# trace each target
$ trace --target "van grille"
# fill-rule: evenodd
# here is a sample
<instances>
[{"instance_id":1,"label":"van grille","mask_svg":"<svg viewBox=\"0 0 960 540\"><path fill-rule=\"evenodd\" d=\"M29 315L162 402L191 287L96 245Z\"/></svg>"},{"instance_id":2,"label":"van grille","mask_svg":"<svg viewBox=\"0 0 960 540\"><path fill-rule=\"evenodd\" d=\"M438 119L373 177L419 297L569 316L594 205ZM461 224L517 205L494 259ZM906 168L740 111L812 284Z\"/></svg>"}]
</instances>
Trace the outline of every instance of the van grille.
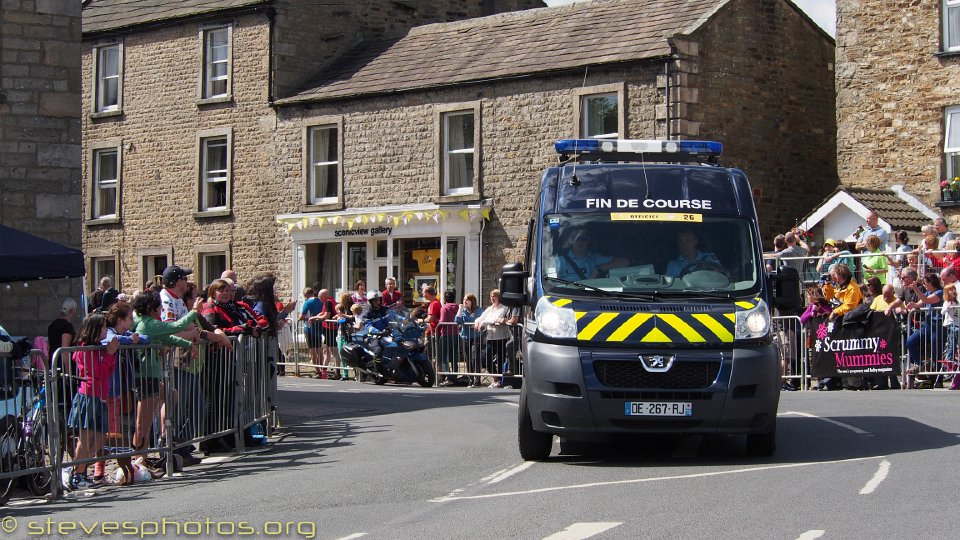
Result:
<instances>
[{"instance_id":1,"label":"van grille","mask_svg":"<svg viewBox=\"0 0 960 540\"><path fill-rule=\"evenodd\" d=\"M713 308L707 305L688 304L682 305L660 305L662 304L652 305L610 304L608 305L600 305L600 310L608 312L645 312L668 313L699 313L710 312Z\"/></svg>"},{"instance_id":2,"label":"van grille","mask_svg":"<svg viewBox=\"0 0 960 540\"><path fill-rule=\"evenodd\" d=\"M716 379L720 370L721 362L675 362L669 371L661 373L648 372L639 361L615 361L595 360L592 365L600 382L606 386L621 388L680 389L705 388L711 385Z\"/></svg>"}]
</instances>

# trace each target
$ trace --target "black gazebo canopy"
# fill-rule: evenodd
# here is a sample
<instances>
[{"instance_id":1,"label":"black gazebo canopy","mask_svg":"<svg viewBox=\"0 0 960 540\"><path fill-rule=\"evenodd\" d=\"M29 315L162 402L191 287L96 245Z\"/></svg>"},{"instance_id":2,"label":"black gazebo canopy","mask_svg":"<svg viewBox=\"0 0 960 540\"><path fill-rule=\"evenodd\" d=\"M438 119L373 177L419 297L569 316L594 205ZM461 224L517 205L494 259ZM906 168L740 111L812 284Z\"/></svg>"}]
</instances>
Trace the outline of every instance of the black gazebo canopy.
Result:
<instances>
[{"instance_id":1,"label":"black gazebo canopy","mask_svg":"<svg viewBox=\"0 0 960 540\"><path fill-rule=\"evenodd\" d=\"M0 283L46 279L58 279L84 276L84 259L81 251L58 244L0 224Z\"/></svg>"}]
</instances>

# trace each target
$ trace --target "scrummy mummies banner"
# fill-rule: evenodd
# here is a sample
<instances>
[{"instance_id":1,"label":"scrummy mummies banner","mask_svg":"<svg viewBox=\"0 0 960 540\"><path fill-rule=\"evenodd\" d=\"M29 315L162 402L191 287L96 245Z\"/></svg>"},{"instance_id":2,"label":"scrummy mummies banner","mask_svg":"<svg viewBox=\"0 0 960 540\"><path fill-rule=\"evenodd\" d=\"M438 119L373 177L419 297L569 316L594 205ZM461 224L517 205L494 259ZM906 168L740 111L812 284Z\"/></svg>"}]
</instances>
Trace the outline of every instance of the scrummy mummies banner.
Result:
<instances>
[{"instance_id":1,"label":"scrummy mummies banner","mask_svg":"<svg viewBox=\"0 0 960 540\"><path fill-rule=\"evenodd\" d=\"M812 318L807 323L807 330L813 341L810 359L811 375L815 377L827 377L851 375L878 375L899 374L901 353L901 327L894 319L879 313L872 313L863 323L843 324L838 320L830 321L826 319Z\"/></svg>"}]
</instances>

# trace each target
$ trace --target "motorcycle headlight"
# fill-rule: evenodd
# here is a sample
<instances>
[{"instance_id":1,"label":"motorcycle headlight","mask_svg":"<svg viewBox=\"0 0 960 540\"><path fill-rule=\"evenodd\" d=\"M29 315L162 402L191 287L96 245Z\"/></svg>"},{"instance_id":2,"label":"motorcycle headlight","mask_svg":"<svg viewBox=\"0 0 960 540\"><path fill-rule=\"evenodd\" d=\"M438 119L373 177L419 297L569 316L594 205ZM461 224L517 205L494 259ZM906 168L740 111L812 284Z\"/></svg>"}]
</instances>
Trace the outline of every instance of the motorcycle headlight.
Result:
<instances>
[{"instance_id":1,"label":"motorcycle headlight","mask_svg":"<svg viewBox=\"0 0 960 540\"><path fill-rule=\"evenodd\" d=\"M740 311L736 313L735 339L753 339L765 337L769 332L771 325L771 321L768 308L764 301L760 300L756 306L749 310Z\"/></svg>"},{"instance_id":2,"label":"motorcycle headlight","mask_svg":"<svg viewBox=\"0 0 960 540\"><path fill-rule=\"evenodd\" d=\"M537 304L535 311L535 315L538 330L543 334L549 337L558 338L567 338L572 339L577 337L576 319L573 310L555 306L545 298L541 297Z\"/></svg>"}]
</instances>

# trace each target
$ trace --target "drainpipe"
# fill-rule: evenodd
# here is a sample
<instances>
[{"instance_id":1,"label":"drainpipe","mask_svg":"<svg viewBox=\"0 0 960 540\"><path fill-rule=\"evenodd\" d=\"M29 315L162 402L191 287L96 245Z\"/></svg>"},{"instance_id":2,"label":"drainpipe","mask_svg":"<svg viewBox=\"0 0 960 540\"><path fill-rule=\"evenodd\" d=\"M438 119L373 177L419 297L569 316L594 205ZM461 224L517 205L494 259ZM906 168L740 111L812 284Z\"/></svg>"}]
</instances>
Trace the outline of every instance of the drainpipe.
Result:
<instances>
[{"instance_id":1,"label":"drainpipe","mask_svg":"<svg viewBox=\"0 0 960 540\"><path fill-rule=\"evenodd\" d=\"M671 107L670 94L670 63L671 59L667 58L664 63L665 85L665 90L666 108L665 106L666 121L665 125L666 141L671 139L670 109Z\"/></svg>"}]
</instances>

